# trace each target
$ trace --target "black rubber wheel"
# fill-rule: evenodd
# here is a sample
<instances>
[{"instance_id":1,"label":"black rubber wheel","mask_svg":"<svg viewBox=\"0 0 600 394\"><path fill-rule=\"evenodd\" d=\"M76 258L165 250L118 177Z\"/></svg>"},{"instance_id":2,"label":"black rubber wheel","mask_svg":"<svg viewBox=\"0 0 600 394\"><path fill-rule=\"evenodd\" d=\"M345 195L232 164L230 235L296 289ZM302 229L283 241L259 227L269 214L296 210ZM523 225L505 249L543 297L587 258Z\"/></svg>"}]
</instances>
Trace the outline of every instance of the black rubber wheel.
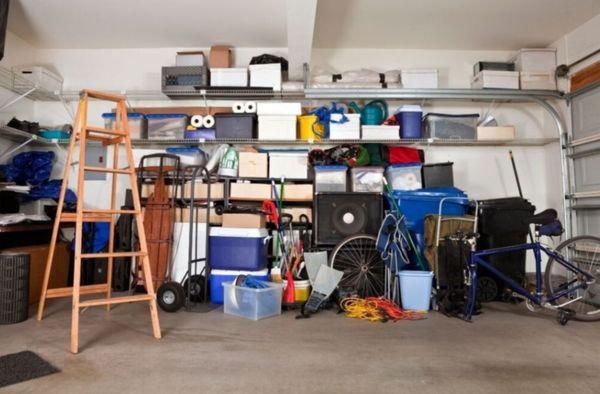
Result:
<instances>
[{"instance_id":1,"label":"black rubber wheel","mask_svg":"<svg viewBox=\"0 0 600 394\"><path fill-rule=\"evenodd\" d=\"M482 276L477 279L477 298L479 302L485 303L494 301L498 296L498 285L496 281L492 278L488 276Z\"/></svg>"},{"instance_id":2,"label":"black rubber wheel","mask_svg":"<svg viewBox=\"0 0 600 394\"><path fill-rule=\"evenodd\" d=\"M164 282L159 288L157 292L157 301L159 306L163 311L171 313L176 312L184 305L185 299L185 293L183 288L180 283L174 282Z\"/></svg>"},{"instance_id":3,"label":"black rubber wheel","mask_svg":"<svg viewBox=\"0 0 600 394\"><path fill-rule=\"evenodd\" d=\"M568 322L570 317L569 317L568 313L565 312L561 310L559 310L557 316L557 322L561 325L563 326L567 324Z\"/></svg>"},{"instance_id":4,"label":"black rubber wheel","mask_svg":"<svg viewBox=\"0 0 600 394\"><path fill-rule=\"evenodd\" d=\"M190 292L190 301L197 303L204 302L205 286L205 279L204 275L191 275ZM184 281L183 288L185 297L187 297L188 289L188 282L190 281L190 277Z\"/></svg>"}]
</instances>

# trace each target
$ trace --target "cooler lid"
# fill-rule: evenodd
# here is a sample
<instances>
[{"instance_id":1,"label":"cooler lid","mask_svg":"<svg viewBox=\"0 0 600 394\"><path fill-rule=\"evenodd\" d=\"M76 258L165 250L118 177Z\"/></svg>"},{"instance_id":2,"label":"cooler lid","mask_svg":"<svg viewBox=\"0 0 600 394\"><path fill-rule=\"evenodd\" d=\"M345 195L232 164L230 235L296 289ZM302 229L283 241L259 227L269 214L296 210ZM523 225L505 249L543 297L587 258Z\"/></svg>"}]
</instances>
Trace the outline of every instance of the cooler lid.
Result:
<instances>
[{"instance_id":1,"label":"cooler lid","mask_svg":"<svg viewBox=\"0 0 600 394\"><path fill-rule=\"evenodd\" d=\"M223 237L231 237L254 238L263 238L268 237L268 230L264 228L247 228L225 227L210 227L210 236Z\"/></svg>"}]
</instances>

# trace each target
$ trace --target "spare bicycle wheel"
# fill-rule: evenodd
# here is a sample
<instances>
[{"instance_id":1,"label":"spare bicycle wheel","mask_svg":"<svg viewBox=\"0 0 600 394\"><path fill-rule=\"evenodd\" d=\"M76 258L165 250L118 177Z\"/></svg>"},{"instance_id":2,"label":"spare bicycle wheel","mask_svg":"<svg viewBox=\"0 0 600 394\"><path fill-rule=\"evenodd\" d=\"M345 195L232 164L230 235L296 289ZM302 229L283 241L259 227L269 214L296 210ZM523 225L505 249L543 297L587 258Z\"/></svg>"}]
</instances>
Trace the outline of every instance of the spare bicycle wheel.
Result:
<instances>
[{"instance_id":1,"label":"spare bicycle wheel","mask_svg":"<svg viewBox=\"0 0 600 394\"><path fill-rule=\"evenodd\" d=\"M338 288L346 293L353 293L361 297L378 297L384 295L385 287L385 265L380 253L376 247L376 237L371 235L360 234L350 236L341 241L333 250L330 258L329 265L333 268L344 272L343 276L338 286Z\"/></svg>"}]
</instances>

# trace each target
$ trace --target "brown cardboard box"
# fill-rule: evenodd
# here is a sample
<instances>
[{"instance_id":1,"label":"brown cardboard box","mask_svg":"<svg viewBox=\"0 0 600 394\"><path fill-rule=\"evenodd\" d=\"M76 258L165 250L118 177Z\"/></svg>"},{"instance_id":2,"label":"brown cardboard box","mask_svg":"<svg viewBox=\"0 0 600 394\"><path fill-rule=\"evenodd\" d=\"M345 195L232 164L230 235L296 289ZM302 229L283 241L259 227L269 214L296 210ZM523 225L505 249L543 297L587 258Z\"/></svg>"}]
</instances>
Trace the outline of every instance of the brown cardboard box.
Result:
<instances>
[{"instance_id":1,"label":"brown cardboard box","mask_svg":"<svg viewBox=\"0 0 600 394\"><path fill-rule=\"evenodd\" d=\"M226 45L216 45L211 47L209 57L209 68L230 68L233 62L232 59L231 47Z\"/></svg>"},{"instance_id":2,"label":"brown cardboard box","mask_svg":"<svg viewBox=\"0 0 600 394\"><path fill-rule=\"evenodd\" d=\"M175 210L175 222L189 223L190 217L190 208L179 208ZM223 224L223 215L217 215L214 209L211 207L210 216L210 224ZM206 223L206 207L198 207L197 218L198 223Z\"/></svg>"},{"instance_id":3,"label":"brown cardboard box","mask_svg":"<svg viewBox=\"0 0 600 394\"><path fill-rule=\"evenodd\" d=\"M284 189L284 201L293 201L297 202L308 201L313 201L313 184L285 184ZM277 185L277 191L279 192L281 186Z\"/></svg>"},{"instance_id":4,"label":"brown cardboard box","mask_svg":"<svg viewBox=\"0 0 600 394\"><path fill-rule=\"evenodd\" d=\"M264 215L260 214L233 213L232 213L222 214L223 218L223 227L251 228L264 228L266 225L266 220Z\"/></svg>"},{"instance_id":5,"label":"brown cardboard box","mask_svg":"<svg viewBox=\"0 0 600 394\"><path fill-rule=\"evenodd\" d=\"M1 252L22 253L26 253L30 254L30 270L29 293L29 305L37 304L40 298L47 257L49 250L49 244L27 246L4 249ZM52 271L49 282L49 288L55 288L66 287L68 278L69 268L69 243L65 242L58 242L56 246L53 260Z\"/></svg>"},{"instance_id":6,"label":"brown cardboard box","mask_svg":"<svg viewBox=\"0 0 600 394\"><path fill-rule=\"evenodd\" d=\"M230 188L230 199L235 200L256 201L271 200L271 184L245 183L231 183Z\"/></svg>"},{"instance_id":7,"label":"brown cardboard box","mask_svg":"<svg viewBox=\"0 0 600 394\"><path fill-rule=\"evenodd\" d=\"M249 152L245 152L241 151L239 154L239 177L258 178L268 178L268 155L265 153Z\"/></svg>"},{"instance_id":8,"label":"brown cardboard box","mask_svg":"<svg viewBox=\"0 0 600 394\"><path fill-rule=\"evenodd\" d=\"M224 197L224 183L211 183L211 200L222 200ZM194 198L196 200L205 199L207 198L208 188L207 184L197 182L195 183ZM191 182L187 182L184 186L184 198L191 198Z\"/></svg>"}]
</instances>

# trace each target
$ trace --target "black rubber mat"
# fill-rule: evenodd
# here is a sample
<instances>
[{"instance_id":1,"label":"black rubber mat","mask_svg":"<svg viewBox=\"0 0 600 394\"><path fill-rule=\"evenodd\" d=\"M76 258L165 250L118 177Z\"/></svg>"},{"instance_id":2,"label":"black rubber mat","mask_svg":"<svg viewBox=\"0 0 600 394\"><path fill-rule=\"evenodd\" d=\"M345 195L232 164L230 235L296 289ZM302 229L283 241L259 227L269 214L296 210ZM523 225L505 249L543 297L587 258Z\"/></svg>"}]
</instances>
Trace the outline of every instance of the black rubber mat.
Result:
<instances>
[{"instance_id":1,"label":"black rubber mat","mask_svg":"<svg viewBox=\"0 0 600 394\"><path fill-rule=\"evenodd\" d=\"M3 387L60 372L61 371L31 351L24 351L22 352L0 356L0 388Z\"/></svg>"}]
</instances>

